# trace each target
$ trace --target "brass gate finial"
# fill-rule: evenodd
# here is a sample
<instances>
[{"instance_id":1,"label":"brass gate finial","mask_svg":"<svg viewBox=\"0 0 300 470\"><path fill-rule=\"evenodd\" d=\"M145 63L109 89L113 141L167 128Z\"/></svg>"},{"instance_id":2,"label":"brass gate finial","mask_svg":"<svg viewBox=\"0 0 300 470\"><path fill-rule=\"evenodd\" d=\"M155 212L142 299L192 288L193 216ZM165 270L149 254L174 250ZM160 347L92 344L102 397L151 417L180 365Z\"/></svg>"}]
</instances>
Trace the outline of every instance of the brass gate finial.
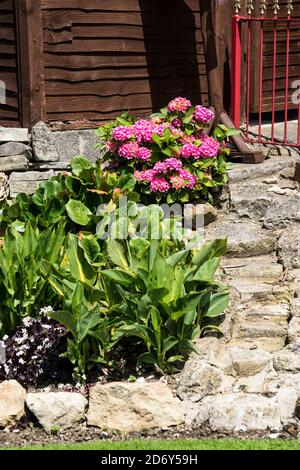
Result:
<instances>
[{"instance_id":1,"label":"brass gate finial","mask_svg":"<svg viewBox=\"0 0 300 470\"><path fill-rule=\"evenodd\" d=\"M254 11L253 1L254 0L246 0L246 9L248 16L251 16L252 14L253 9Z\"/></svg>"},{"instance_id":2,"label":"brass gate finial","mask_svg":"<svg viewBox=\"0 0 300 470\"><path fill-rule=\"evenodd\" d=\"M261 0L260 3L260 10L261 16L264 16L266 9L267 9L266 0Z\"/></svg>"},{"instance_id":3,"label":"brass gate finial","mask_svg":"<svg viewBox=\"0 0 300 470\"><path fill-rule=\"evenodd\" d=\"M287 9L288 15L291 15L292 10L294 9L293 6L293 0L287 0Z\"/></svg>"},{"instance_id":4,"label":"brass gate finial","mask_svg":"<svg viewBox=\"0 0 300 470\"><path fill-rule=\"evenodd\" d=\"M234 8L236 16L237 15L240 13L241 7L241 0L233 0Z\"/></svg>"},{"instance_id":5,"label":"brass gate finial","mask_svg":"<svg viewBox=\"0 0 300 470\"><path fill-rule=\"evenodd\" d=\"M277 16L278 11L280 10L279 1L280 0L273 0L273 6L274 16Z\"/></svg>"}]
</instances>

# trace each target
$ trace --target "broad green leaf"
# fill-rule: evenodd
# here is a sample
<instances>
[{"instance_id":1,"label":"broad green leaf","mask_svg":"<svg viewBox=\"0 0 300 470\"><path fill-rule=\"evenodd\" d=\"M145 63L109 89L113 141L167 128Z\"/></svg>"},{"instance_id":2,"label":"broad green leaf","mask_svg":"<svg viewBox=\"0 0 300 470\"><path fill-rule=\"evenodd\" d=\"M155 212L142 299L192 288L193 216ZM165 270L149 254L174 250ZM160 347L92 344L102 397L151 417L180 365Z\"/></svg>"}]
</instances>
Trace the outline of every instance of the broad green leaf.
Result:
<instances>
[{"instance_id":1,"label":"broad green leaf","mask_svg":"<svg viewBox=\"0 0 300 470\"><path fill-rule=\"evenodd\" d=\"M225 309L228 308L229 304L229 296L228 292L224 291L226 292L216 293L211 295L210 297L210 301L208 310L206 312L205 316L208 317L216 317L224 313Z\"/></svg>"},{"instance_id":2,"label":"broad green leaf","mask_svg":"<svg viewBox=\"0 0 300 470\"><path fill-rule=\"evenodd\" d=\"M162 352L165 354L178 344L178 339L174 337L169 337L165 339L164 338Z\"/></svg>"},{"instance_id":3,"label":"broad green leaf","mask_svg":"<svg viewBox=\"0 0 300 470\"><path fill-rule=\"evenodd\" d=\"M82 202L74 200L71 199L67 204L66 207L67 212L70 219L75 223L81 226L86 226L90 223L92 216L92 214L88 207L83 204Z\"/></svg>"},{"instance_id":4,"label":"broad green leaf","mask_svg":"<svg viewBox=\"0 0 300 470\"><path fill-rule=\"evenodd\" d=\"M85 158L80 156L77 156L72 159L71 164L72 171L75 176L80 176L80 174L83 170L87 170L91 168L92 166L91 162Z\"/></svg>"},{"instance_id":5,"label":"broad green leaf","mask_svg":"<svg viewBox=\"0 0 300 470\"><path fill-rule=\"evenodd\" d=\"M68 240L67 248L66 252L72 276L77 280L90 285L92 285L96 282L97 275L93 267L89 264L84 255L83 250L79 247L77 238L74 234L70 234Z\"/></svg>"},{"instance_id":6,"label":"broad green leaf","mask_svg":"<svg viewBox=\"0 0 300 470\"><path fill-rule=\"evenodd\" d=\"M102 274L110 279L123 286L128 287L130 286L135 287L136 277L128 272L124 271L120 269L109 269L111 270L106 270L102 271Z\"/></svg>"},{"instance_id":7,"label":"broad green leaf","mask_svg":"<svg viewBox=\"0 0 300 470\"><path fill-rule=\"evenodd\" d=\"M206 282L210 282L212 281L219 266L220 262L220 258L212 258L207 261L201 265L197 272L195 274L193 278L193 281Z\"/></svg>"},{"instance_id":8,"label":"broad green leaf","mask_svg":"<svg viewBox=\"0 0 300 470\"><path fill-rule=\"evenodd\" d=\"M75 318L70 312L66 311L58 311L54 312L49 312L47 315L51 317L54 320L63 325L70 331L74 338L78 337L77 336L77 323Z\"/></svg>"},{"instance_id":9,"label":"broad green leaf","mask_svg":"<svg viewBox=\"0 0 300 470\"><path fill-rule=\"evenodd\" d=\"M114 264L126 270L129 269L128 258L127 260L126 250L122 242L117 240L110 240L108 244L108 252L109 256Z\"/></svg>"}]
</instances>

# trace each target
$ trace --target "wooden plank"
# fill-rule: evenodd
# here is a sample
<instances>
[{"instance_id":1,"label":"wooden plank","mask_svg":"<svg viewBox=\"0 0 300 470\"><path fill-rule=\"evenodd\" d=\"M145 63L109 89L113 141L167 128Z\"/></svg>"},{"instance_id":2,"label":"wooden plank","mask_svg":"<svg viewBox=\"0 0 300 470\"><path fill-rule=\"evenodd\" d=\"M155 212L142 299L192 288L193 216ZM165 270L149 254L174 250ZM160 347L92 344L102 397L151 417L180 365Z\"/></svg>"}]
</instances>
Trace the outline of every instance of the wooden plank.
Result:
<instances>
[{"instance_id":1,"label":"wooden plank","mask_svg":"<svg viewBox=\"0 0 300 470\"><path fill-rule=\"evenodd\" d=\"M18 39L20 84L21 88L21 114L22 126L29 127L41 120L45 120L45 97L43 67L43 52L42 29L41 0L16 0L16 8Z\"/></svg>"},{"instance_id":2,"label":"wooden plank","mask_svg":"<svg viewBox=\"0 0 300 470\"><path fill-rule=\"evenodd\" d=\"M149 79L143 80L136 79L135 72L131 80L114 80L82 81L78 83L69 83L65 81L52 81L46 83L46 92L47 96L75 95L80 96L90 94L96 96L129 95L127 94L142 93L160 93L164 90L168 90L168 92L177 93L180 89L185 90L189 90L189 93L196 93L199 89L199 83L192 78L186 77L177 77L176 81L170 78L154 79L151 76L151 84ZM203 91L208 91L207 88Z\"/></svg>"},{"instance_id":3,"label":"wooden plank","mask_svg":"<svg viewBox=\"0 0 300 470\"><path fill-rule=\"evenodd\" d=\"M191 11L184 11L179 15L176 13L171 13L167 16L159 15L154 11L150 12L142 18L141 12L131 13L132 12L98 11L93 11L89 12L81 10L69 10L66 14L66 10L58 10L50 11L48 10L43 12L43 27L50 29L57 29L65 26L69 26L73 24L96 25L100 24L105 25L139 25L144 27L151 26L166 26L177 30L180 28L191 28L191 19L193 22L193 26L197 28L201 28L200 15L196 15L191 18Z\"/></svg>"},{"instance_id":4,"label":"wooden plank","mask_svg":"<svg viewBox=\"0 0 300 470\"><path fill-rule=\"evenodd\" d=\"M117 39L109 39L111 40L94 38L88 39L75 38L72 40L74 41L56 44L44 44L44 51L49 52L81 54L89 50L89 53L98 52L112 52L139 53L143 54L148 53L156 53L163 54L167 53L171 55L181 53L187 54L190 56L195 53L199 54L203 53L202 44L198 42L194 44L181 42L177 43L171 40L167 42L153 40L151 43L145 44L145 40Z\"/></svg>"},{"instance_id":5,"label":"wooden plank","mask_svg":"<svg viewBox=\"0 0 300 470\"><path fill-rule=\"evenodd\" d=\"M45 79L49 81L59 81L63 80L69 82L69 83L87 81L93 81L109 79L121 79L132 78L134 74L136 79L147 78L149 81L149 71L148 67L137 67L133 68L127 67L101 68L101 69L96 68L75 69L52 67L46 67L45 72ZM196 68L192 64L187 64L183 67L181 63L180 65L171 65L167 67L151 66L151 78L153 79L176 76L177 77L188 77L197 75L206 77L206 66L203 64L198 64Z\"/></svg>"},{"instance_id":6,"label":"wooden plank","mask_svg":"<svg viewBox=\"0 0 300 470\"><path fill-rule=\"evenodd\" d=\"M115 10L113 11L134 12L139 12L141 8L145 11L152 12L154 8L153 6L153 2L146 1L141 3L139 0L113 0L113 6L111 0L92 0L69 0L63 3L59 0L42 0L42 9L47 10L55 10L59 9L70 10L76 9L88 11L93 10L110 11ZM182 12L183 9L182 0L172 0L172 2L166 1L168 2L159 1L161 2L156 2L155 9L164 12L176 11ZM199 12L199 0L185 0L186 7L195 12Z\"/></svg>"}]
</instances>

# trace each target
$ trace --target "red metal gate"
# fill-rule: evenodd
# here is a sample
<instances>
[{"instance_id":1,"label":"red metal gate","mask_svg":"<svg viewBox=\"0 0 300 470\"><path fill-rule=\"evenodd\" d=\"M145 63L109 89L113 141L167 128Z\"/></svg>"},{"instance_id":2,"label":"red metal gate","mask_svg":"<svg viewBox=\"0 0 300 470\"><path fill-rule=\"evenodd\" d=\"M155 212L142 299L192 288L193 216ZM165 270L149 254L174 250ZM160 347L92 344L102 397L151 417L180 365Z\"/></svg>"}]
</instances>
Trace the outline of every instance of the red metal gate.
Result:
<instances>
[{"instance_id":1,"label":"red metal gate","mask_svg":"<svg viewBox=\"0 0 300 470\"><path fill-rule=\"evenodd\" d=\"M241 115L245 115L245 136L247 141L253 143L276 144L281 143L288 146L300 147L300 17L297 10L293 16L293 0L286 0L282 6L280 0L262 0L258 2L250 0L238 0L234 1L235 9L232 26L232 75L231 108L232 118L237 128L241 126ZM294 129L291 136L289 132L289 110L294 110L296 119L293 123ZM241 109L241 93L243 86L246 86L246 100L245 109ZM277 134L277 110L281 110L280 139ZM252 132L251 120L253 109L257 111L255 131ZM266 134L264 122L266 112L269 112L269 129ZM265 70L268 70L270 81L264 78ZM254 97L257 103L256 108L251 105ZM269 94L269 100L265 98L265 93ZM270 89L266 91L266 82Z\"/></svg>"}]
</instances>

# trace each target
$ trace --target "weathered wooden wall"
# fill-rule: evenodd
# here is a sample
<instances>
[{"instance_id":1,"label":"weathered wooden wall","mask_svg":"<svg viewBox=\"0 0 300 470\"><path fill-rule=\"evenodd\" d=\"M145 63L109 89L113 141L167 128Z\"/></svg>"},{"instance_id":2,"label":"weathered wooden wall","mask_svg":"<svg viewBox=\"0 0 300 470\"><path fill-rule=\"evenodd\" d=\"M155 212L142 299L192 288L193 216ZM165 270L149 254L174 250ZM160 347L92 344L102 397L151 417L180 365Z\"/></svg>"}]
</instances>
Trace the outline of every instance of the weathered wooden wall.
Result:
<instances>
[{"instance_id":1,"label":"weathered wooden wall","mask_svg":"<svg viewBox=\"0 0 300 470\"><path fill-rule=\"evenodd\" d=\"M167 100L179 95L184 95L199 103L208 104L208 86L201 28L200 0L113 0L42 0L44 39L45 90L46 96L46 116L49 121L79 121L79 126L86 122L108 120L123 111L129 110L139 115L143 115L166 104Z\"/></svg>"},{"instance_id":2,"label":"weathered wooden wall","mask_svg":"<svg viewBox=\"0 0 300 470\"><path fill-rule=\"evenodd\" d=\"M20 126L18 90L18 80L16 36L16 25L14 11L14 0L0 0L0 80L4 81L6 85L6 105L0 103L0 125L14 127Z\"/></svg>"}]
</instances>

